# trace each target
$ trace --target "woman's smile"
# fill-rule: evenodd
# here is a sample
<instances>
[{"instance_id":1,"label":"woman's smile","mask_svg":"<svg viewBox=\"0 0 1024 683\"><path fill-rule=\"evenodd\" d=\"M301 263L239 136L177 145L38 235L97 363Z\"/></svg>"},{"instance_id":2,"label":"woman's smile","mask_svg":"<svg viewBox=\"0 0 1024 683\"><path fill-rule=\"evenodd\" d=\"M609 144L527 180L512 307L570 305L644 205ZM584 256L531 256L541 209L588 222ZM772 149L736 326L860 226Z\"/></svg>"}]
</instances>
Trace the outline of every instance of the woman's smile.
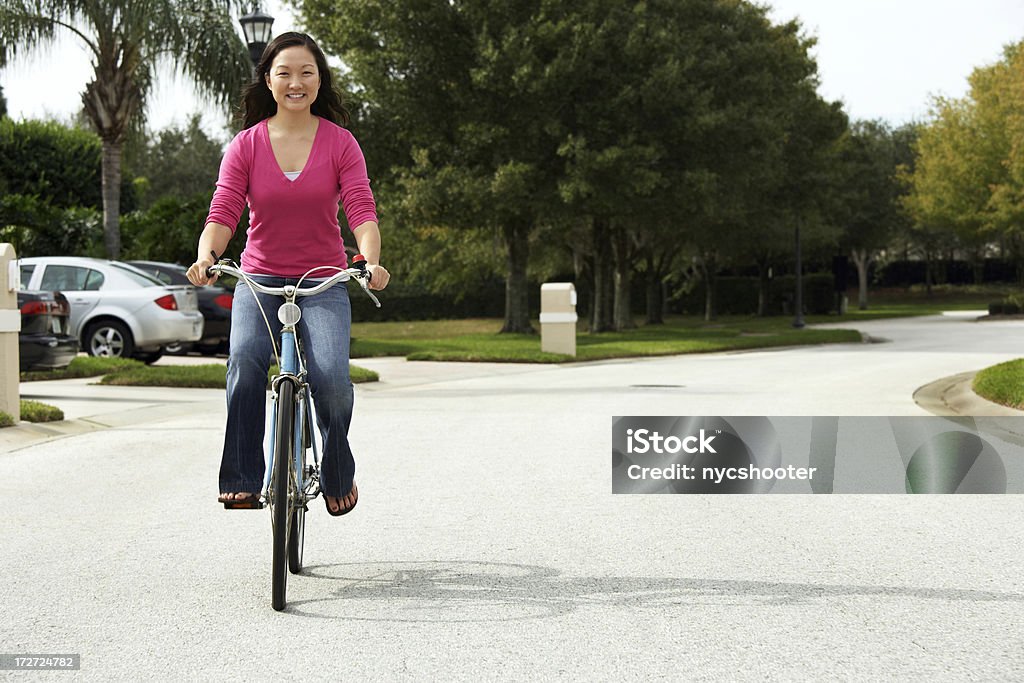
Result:
<instances>
[{"instance_id":1,"label":"woman's smile","mask_svg":"<svg viewBox=\"0 0 1024 683\"><path fill-rule=\"evenodd\" d=\"M321 81L315 57L306 47L297 46L284 49L276 56L266 77L266 82L279 106L298 105L304 107L312 105L316 98ZM290 107L289 111L297 111Z\"/></svg>"}]
</instances>

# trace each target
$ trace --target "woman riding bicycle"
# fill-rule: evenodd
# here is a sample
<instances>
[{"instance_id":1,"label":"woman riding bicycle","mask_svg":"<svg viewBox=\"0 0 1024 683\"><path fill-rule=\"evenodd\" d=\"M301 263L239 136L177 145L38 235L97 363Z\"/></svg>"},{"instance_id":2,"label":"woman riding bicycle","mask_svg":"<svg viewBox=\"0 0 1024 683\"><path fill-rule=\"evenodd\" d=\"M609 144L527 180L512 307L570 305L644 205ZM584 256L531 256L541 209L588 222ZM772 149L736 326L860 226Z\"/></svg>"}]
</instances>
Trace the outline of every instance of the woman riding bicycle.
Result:
<instances>
[{"instance_id":1,"label":"woman riding bicycle","mask_svg":"<svg viewBox=\"0 0 1024 683\"><path fill-rule=\"evenodd\" d=\"M347 261L337 216L340 201L360 252L366 257L371 289L384 290L391 276L379 263L380 241L375 205L361 151L353 136L344 127L350 120L338 93L331 86L331 75L322 51L308 35L284 32L267 46L242 102L243 129L233 140L225 153L207 221L199 241L197 261L187 271L191 283L202 286L217 281L206 273L216 260L212 254L223 254L247 203L250 211L250 227L241 261L242 271L259 275L253 279L271 288L294 283L307 271L318 266L346 267ZM264 471L263 441L267 376L275 339L281 326L275 313L281 298L255 293L240 281L233 300L227 380L228 415L219 481L219 502L235 507L260 501ZM353 510L359 497L354 481L355 464L348 440L354 393L349 376L350 304L344 282L320 294L302 299L301 334L306 344L307 369L324 448L320 484L330 514L337 516ZM257 296L274 331L270 334L257 303Z\"/></svg>"}]
</instances>

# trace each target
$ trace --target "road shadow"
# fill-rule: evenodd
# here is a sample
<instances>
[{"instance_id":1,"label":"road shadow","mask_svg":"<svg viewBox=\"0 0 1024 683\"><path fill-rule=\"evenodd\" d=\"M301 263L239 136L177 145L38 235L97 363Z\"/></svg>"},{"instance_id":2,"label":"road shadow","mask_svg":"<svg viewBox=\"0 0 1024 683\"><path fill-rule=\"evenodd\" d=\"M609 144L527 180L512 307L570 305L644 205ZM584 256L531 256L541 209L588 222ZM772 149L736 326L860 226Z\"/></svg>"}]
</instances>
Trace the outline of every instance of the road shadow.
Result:
<instances>
[{"instance_id":1,"label":"road shadow","mask_svg":"<svg viewBox=\"0 0 1024 683\"><path fill-rule=\"evenodd\" d=\"M843 585L685 578L567 576L554 568L531 565L474 561L386 561L307 566L301 575L289 577L291 586L312 579L322 586L323 598L289 601L287 613L314 618L383 622L497 622L556 617L589 607L657 608L676 605L757 606L791 606L851 597L884 598L976 603L993 602L1024 603L1024 594L982 590L866 585Z\"/></svg>"}]
</instances>

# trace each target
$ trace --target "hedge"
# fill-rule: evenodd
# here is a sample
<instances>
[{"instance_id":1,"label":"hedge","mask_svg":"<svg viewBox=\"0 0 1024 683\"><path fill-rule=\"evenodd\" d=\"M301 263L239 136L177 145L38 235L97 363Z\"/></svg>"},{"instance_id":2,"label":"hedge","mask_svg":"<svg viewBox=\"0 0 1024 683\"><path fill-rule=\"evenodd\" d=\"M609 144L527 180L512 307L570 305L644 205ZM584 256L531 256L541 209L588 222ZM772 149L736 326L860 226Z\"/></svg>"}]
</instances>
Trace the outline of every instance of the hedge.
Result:
<instances>
[{"instance_id":1,"label":"hedge","mask_svg":"<svg viewBox=\"0 0 1024 683\"><path fill-rule=\"evenodd\" d=\"M716 313L720 315L757 315L760 280L755 277L719 277L716 282ZM803 275L803 306L805 314L820 315L829 314L835 310L836 296L834 289L834 278L831 272ZM770 280L767 308L767 315L789 315L793 313L793 300L795 296L795 276L782 276ZM700 283L689 292L670 301L669 307L672 312L691 315L703 315L705 303L705 285Z\"/></svg>"}]
</instances>

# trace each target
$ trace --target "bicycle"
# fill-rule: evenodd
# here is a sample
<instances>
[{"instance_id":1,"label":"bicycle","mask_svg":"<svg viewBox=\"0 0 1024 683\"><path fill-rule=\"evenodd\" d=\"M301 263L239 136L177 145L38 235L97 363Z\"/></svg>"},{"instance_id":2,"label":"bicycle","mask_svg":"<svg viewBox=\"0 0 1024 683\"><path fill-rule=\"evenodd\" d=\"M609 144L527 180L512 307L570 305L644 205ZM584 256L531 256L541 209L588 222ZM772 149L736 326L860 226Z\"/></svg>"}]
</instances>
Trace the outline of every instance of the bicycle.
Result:
<instances>
[{"instance_id":1,"label":"bicycle","mask_svg":"<svg viewBox=\"0 0 1024 683\"><path fill-rule=\"evenodd\" d=\"M320 266L307 271L294 286L268 287L254 281L229 260L220 260L208 269L207 274L225 274L235 276L254 290L269 295L282 296L285 300L278 310L278 318L283 326L280 335L280 348L272 338L279 371L271 380L272 398L270 449L263 489L259 498L245 507L270 507L273 536L272 586L272 607L279 612L286 606L287 574L299 574L303 568L304 518L308 503L319 495L320 454L312 434L311 391L306 379L306 365L298 326L302 313L295 299L324 292L335 284L355 279L379 309L381 303L369 289L370 275L363 256L355 255L350 268L342 269L331 266ZM312 287L301 288L303 282L314 271L332 269L338 272ZM313 462L307 465L306 456L309 449L313 449ZM260 305L267 328L271 329L266 313Z\"/></svg>"}]
</instances>

